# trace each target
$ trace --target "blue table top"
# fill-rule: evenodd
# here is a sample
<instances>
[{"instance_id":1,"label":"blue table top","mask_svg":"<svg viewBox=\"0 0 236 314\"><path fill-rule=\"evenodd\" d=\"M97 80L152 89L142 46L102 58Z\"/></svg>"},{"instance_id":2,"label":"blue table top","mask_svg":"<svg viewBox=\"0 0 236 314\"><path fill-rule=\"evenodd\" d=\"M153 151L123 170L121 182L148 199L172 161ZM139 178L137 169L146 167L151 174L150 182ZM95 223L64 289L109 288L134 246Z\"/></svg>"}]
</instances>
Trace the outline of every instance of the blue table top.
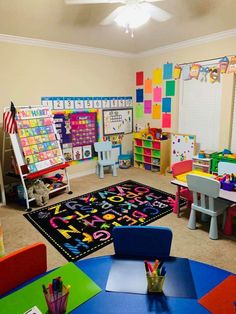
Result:
<instances>
[{"instance_id":1,"label":"blue table top","mask_svg":"<svg viewBox=\"0 0 236 314\"><path fill-rule=\"evenodd\" d=\"M199 304L197 299L193 299L161 296L154 295L110 292L105 291L106 285L112 262L113 256L103 256L101 257L86 259L75 262L76 265L82 270L102 288L102 292L81 305L70 313L93 314L132 314L159 313L192 314L211 313ZM190 260L190 265L194 283L198 299L199 299L231 274L230 272L202 263Z\"/></svg>"}]
</instances>

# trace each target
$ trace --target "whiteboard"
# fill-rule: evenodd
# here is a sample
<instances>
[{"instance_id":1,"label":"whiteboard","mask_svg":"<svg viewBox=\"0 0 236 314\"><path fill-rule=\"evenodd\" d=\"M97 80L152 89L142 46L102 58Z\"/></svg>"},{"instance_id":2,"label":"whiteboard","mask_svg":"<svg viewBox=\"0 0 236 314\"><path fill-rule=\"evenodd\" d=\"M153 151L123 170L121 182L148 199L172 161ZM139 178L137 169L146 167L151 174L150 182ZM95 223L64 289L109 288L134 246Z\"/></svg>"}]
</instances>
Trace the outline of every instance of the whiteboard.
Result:
<instances>
[{"instance_id":1,"label":"whiteboard","mask_svg":"<svg viewBox=\"0 0 236 314\"><path fill-rule=\"evenodd\" d=\"M222 84L219 82L212 83L208 82L202 82L199 80L194 79L190 80L180 80L180 90L179 113L179 126L178 133L191 134L196 135L196 141L200 144L200 150L207 150L218 151L219 147L220 114L221 104L221 100Z\"/></svg>"},{"instance_id":2,"label":"whiteboard","mask_svg":"<svg viewBox=\"0 0 236 314\"><path fill-rule=\"evenodd\" d=\"M171 165L175 163L180 161L192 159L195 154L195 139L196 139L194 135L182 134L171 134Z\"/></svg>"},{"instance_id":3,"label":"whiteboard","mask_svg":"<svg viewBox=\"0 0 236 314\"><path fill-rule=\"evenodd\" d=\"M116 134L125 134L132 133L133 131L133 109L129 108L131 109L113 109L103 110L103 134L104 136Z\"/></svg>"}]
</instances>

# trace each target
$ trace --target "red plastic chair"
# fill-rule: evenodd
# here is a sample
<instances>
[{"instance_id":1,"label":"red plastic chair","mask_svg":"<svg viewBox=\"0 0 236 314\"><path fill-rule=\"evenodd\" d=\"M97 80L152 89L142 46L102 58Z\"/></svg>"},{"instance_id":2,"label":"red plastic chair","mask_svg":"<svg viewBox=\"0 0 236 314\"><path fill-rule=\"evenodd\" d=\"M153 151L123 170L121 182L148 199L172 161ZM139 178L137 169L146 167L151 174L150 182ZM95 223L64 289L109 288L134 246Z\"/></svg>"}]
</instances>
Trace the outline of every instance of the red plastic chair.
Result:
<instances>
[{"instance_id":1,"label":"red plastic chair","mask_svg":"<svg viewBox=\"0 0 236 314\"><path fill-rule=\"evenodd\" d=\"M4 257L0 258L0 296L32 278L46 272L47 268L47 263L46 248L45 244L41 243L36 243L16 251Z\"/></svg>"},{"instance_id":2,"label":"red plastic chair","mask_svg":"<svg viewBox=\"0 0 236 314\"><path fill-rule=\"evenodd\" d=\"M227 212L226 220L225 223L223 233L226 235L232 235L233 233L233 218L236 217L236 204L231 205L233 206L228 207Z\"/></svg>"},{"instance_id":3,"label":"red plastic chair","mask_svg":"<svg viewBox=\"0 0 236 314\"><path fill-rule=\"evenodd\" d=\"M179 215L179 206L178 201L180 196L186 199L187 201L187 208L191 208L191 205L193 201L193 196L191 190L190 192L188 188L178 186L178 188L176 194L175 203L173 208L173 212ZM172 173L174 178L179 175L187 172L192 171L192 167L193 161L191 160L183 160L185 161L178 162L172 165Z\"/></svg>"}]
</instances>

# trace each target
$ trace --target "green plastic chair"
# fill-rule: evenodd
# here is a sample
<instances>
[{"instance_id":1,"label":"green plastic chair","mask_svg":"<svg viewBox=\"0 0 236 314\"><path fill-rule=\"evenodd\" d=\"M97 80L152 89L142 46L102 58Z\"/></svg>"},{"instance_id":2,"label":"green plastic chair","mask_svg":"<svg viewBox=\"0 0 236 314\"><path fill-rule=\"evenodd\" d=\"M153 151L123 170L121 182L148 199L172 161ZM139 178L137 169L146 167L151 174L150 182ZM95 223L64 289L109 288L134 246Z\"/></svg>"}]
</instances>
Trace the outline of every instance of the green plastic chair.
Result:
<instances>
[{"instance_id":1,"label":"green plastic chair","mask_svg":"<svg viewBox=\"0 0 236 314\"><path fill-rule=\"evenodd\" d=\"M189 229L196 229L196 211L200 212L204 215L208 215L212 218L210 220L209 239L218 239L218 229L217 218L220 214L224 214L223 223L223 227L225 222L226 214L226 210L229 205L229 202L219 199L220 185L218 181L211 178L206 177L202 177L198 175L189 174L187 177L187 183L189 190L193 192L193 202L191 206L191 211L188 226ZM197 195L200 194L200 197Z\"/></svg>"},{"instance_id":2,"label":"green plastic chair","mask_svg":"<svg viewBox=\"0 0 236 314\"><path fill-rule=\"evenodd\" d=\"M112 142L108 141L104 141L106 142L95 142L94 145L95 150L98 154L98 160L96 168L96 173L100 178L104 178L104 167L105 167L109 166L112 170L112 172L113 176L117 176L117 170L115 161L112 156Z\"/></svg>"}]
</instances>

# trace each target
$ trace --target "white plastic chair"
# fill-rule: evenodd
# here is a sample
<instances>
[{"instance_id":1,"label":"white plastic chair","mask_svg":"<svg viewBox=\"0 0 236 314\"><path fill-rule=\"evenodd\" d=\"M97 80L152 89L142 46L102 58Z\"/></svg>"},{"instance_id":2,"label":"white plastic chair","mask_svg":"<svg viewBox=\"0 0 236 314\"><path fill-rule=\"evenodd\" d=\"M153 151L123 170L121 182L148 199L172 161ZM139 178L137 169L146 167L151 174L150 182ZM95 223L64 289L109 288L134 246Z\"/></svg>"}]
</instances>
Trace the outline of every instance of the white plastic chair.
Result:
<instances>
[{"instance_id":1,"label":"white plastic chair","mask_svg":"<svg viewBox=\"0 0 236 314\"><path fill-rule=\"evenodd\" d=\"M196 211L200 212L204 215L209 215L211 218L210 222L209 239L218 239L218 233L217 216L224 213L223 223L223 227L225 222L226 214L226 209L229 205L229 203L218 198L220 190L220 184L218 181L211 178L198 176L198 175L189 174L187 177L187 183L189 190L193 192L193 202L191 206L191 211L188 226L189 229L196 229ZM198 198L198 192L201 195Z\"/></svg>"},{"instance_id":2,"label":"white plastic chair","mask_svg":"<svg viewBox=\"0 0 236 314\"><path fill-rule=\"evenodd\" d=\"M98 154L98 162L96 168L96 173L100 178L104 178L104 167L108 166L112 168L112 170L113 176L117 176L117 170L115 162L113 158L112 157L112 143L109 141L105 141L107 142L95 142L94 145L95 150Z\"/></svg>"}]
</instances>

